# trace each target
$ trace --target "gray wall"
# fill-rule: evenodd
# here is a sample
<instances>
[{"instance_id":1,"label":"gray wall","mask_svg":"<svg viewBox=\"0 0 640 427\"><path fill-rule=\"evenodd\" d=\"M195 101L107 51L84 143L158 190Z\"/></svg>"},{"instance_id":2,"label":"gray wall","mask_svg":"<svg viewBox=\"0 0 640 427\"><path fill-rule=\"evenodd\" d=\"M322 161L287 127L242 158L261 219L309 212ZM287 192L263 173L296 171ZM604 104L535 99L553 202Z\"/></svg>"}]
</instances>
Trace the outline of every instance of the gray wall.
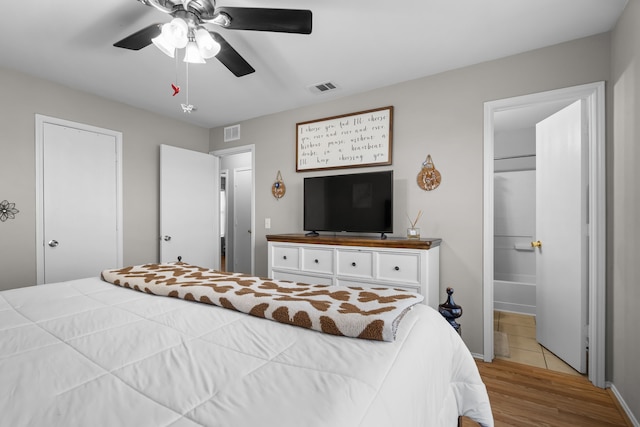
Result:
<instances>
[{"instance_id":1,"label":"gray wall","mask_svg":"<svg viewBox=\"0 0 640 427\"><path fill-rule=\"evenodd\" d=\"M613 363L613 375L609 377L634 414L636 421L640 422L640 371L638 364L640 358L640 333L637 328L640 323L640 269L638 244L640 235L640 135L640 1L631 0L612 35L611 85L609 89L613 94L613 141L612 154L608 159L608 173L609 185L608 202L609 234L611 243L608 248L608 294L611 322L609 339L613 342L608 353Z\"/></svg>"},{"instance_id":2,"label":"gray wall","mask_svg":"<svg viewBox=\"0 0 640 427\"><path fill-rule=\"evenodd\" d=\"M272 227L267 234L302 232L302 179L306 176L321 174L317 172L295 173L295 123L390 105L394 105L393 167L395 178L394 230L401 236L409 225L405 215L415 216L420 209L424 212L419 224L423 236L442 238L440 299L444 300L446 286L455 287L456 302L463 307L464 313L460 320L463 326L463 338L472 352L481 354L483 338L482 324L483 314L482 294L483 176L483 104L487 101L609 79L609 34L604 34L428 77L317 105L284 112L243 122L240 141L223 143L223 128L211 129L211 150L249 144L256 146L256 273L263 276L267 270L266 231L263 227L265 217L271 218ZM432 156L435 166L442 173L442 183L435 191L425 192L416 185L416 177L428 153ZM286 195L278 202L271 196L270 187L278 169L288 189Z\"/></svg>"},{"instance_id":3,"label":"gray wall","mask_svg":"<svg viewBox=\"0 0 640 427\"><path fill-rule=\"evenodd\" d=\"M9 70L0 68L0 81L3 87L0 99L0 199L15 203L19 212L14 219L0 222L0 290L36 284L35 201L35 113L123 132L123 149L124 265L158 261L159 248L158 196L159 192L159 144L163 143L204 152L209 150L209 130L159 116L151 113Z\"/></svg>"}]
</instances>

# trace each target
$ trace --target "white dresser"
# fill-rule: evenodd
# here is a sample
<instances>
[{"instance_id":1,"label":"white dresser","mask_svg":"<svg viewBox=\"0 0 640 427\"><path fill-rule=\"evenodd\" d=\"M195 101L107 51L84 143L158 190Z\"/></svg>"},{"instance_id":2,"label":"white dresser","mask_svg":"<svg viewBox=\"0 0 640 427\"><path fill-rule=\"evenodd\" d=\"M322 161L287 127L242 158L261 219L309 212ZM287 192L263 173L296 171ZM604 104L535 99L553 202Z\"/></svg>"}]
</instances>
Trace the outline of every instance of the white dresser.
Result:
<instances>
[{"instance_id":1,"label":"white dresser","mask_svg":"<svg viewBox=\"0 0 640 427\"><path fill-rule=\"evenodd\" d=\"M310 237L300 234L266 235L268 242L268 277L278 280L288 280L302 283L366 287L385 286L404 288L421 293L425 298L425 304L437 309L439 302L439 246L442 239L420 239L388 238L384 240L373 237L346 237L322 236Z\"/></svg>"}]
</instances>

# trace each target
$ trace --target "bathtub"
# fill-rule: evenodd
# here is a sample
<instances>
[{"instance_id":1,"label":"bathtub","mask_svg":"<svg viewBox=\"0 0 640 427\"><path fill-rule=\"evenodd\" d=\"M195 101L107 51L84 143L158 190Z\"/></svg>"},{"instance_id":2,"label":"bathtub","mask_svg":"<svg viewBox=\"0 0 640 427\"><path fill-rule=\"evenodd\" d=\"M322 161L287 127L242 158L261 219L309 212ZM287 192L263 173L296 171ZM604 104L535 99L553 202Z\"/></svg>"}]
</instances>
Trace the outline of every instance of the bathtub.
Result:
<instances>
[{"instance_id":1,"label":"bathtub","mask_svg":"<svg viewBox=\"0 0 640 427\"><path fill-rule=\"evenodd\" d=\"M506 311L531 315L536 315L536 289L535 280L531 278L526 278L526 281L518 281L494 280L494 310Z\"/></svg>"}]
</instances>

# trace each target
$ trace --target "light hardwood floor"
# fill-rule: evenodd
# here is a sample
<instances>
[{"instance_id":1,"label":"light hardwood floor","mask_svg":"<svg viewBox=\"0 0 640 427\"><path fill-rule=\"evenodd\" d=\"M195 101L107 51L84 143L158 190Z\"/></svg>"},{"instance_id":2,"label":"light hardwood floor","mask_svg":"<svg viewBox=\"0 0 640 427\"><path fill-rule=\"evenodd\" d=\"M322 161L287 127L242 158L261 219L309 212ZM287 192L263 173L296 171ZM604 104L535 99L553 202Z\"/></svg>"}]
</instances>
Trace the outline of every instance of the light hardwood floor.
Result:
<instances>
[{"instance_id":1,"label":"light hardwood floor","mask_svg":"<svg viewBox=\"0 0 640 427\"><path fill-rule=\"evenodd\" d=\"M507 333L509 345L509 357L496 357L492 363L477 362L480 373L487 388L492 407L496 427L505 426L550 426L554 427L571 426L599 427L610 426L633 426L610 390L599 389L591 384L586 376L576 371L536 342L535 337L535 317L504 312L494 312L495 330ZM478 426L474 421L463 418L462 427Z\"/></svg>"},{"instance_id":2,"label":"light hardwood floor","mask_svg":"<svg viewBox=\"0 0 640 427\"><path fill-rule=\"evenodd\" d=\"M535 427L547 426L558 427L570 426L591 427L632 426L610 390L605 390L595 387L584 377L550 370L499 359L495 359L492 363L477 362L480 373L488 391L496 427L512 426ZM479 424L463 417L462 427L471 427Z\"/></svg>"}]
</instances>

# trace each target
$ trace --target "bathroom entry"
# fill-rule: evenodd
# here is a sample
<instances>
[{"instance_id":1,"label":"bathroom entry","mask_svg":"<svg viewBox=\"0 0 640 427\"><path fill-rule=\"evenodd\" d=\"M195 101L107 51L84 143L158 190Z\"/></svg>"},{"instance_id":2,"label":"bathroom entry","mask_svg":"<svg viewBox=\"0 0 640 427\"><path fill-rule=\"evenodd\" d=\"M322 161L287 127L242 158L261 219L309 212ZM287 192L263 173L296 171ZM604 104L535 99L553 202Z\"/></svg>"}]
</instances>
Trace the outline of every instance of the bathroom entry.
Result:
<instances>
[{"instance_id":1,"label":"bathroom entry","mask_svg":"<svg viewBox=\"0 0 640 427\"><path fill-rule=\"evenodd\" d=\"M588 378L597 387L605 388L606 288L606 261L605 257L606 239L606 177L605 83L603 81L486 102L484 106L484 137L483 246L484 250L483 269L483 305L484 309L483 340L483 360L490 363L494 354L494 179L494 143L495 129L499 127L501 119L517 120L529 116L532 111L554 104L568 104L581 99L587 105L582 110L587 137L583 154L589 167L582 168L583 177L588 186L581 196L589 220L585 227L588 237L585 250L586 279L588 291L581 298L586 301L581 307L588 305L588 319L585 328L588 338ZM550 286L551 295L555 295L555 302L561 306L556 313L561 319L554 323L553 334L561 338L571 333L559 331L564 319L576 320L565 308L580 300L581 296L572 294L566 300L562 294L552 292L563 283L556 283ZM536 249L536 268L539 269L539 259L554 260L552 255L553 237L541 234L540 226L536 223L536 234L534 242L541 241L541 247ZM560 169L560 177L545 173L546 169L537 164L537 177L543 170L553 191L560 190L560 185L554 186L554 182L560 183L568 173L569 169ZM537 218L541 209L547 207L556 215L555 205L546 205L537 199ZM560 256L558 264L561 270L568 261ZM546 113L533 122L538 122L550 115ZM556 224L565 224L565 220L555 218ZM536 307L543 305L536 294ZM540 272L536 271L537 282L541 283Z\"/></svg>"},{"instance_id":2,"label":"bathroom entry","mask_svg":"<svg viewBox=\"0 0 640 427\"><path fill-rule=\"evenodd\" d=\"M532 123L503 120L497 112L494 139L494 303L495 309L536 315L536 338L539 343L562 359L579 372L586 373L587 253L586 230L586 150L584 102L579 100L569 105L547 105L547 111L537 113L550 116L541 120L531 112L521 111L522 115L530 114Z\"/></svg>"}]
</instances>

